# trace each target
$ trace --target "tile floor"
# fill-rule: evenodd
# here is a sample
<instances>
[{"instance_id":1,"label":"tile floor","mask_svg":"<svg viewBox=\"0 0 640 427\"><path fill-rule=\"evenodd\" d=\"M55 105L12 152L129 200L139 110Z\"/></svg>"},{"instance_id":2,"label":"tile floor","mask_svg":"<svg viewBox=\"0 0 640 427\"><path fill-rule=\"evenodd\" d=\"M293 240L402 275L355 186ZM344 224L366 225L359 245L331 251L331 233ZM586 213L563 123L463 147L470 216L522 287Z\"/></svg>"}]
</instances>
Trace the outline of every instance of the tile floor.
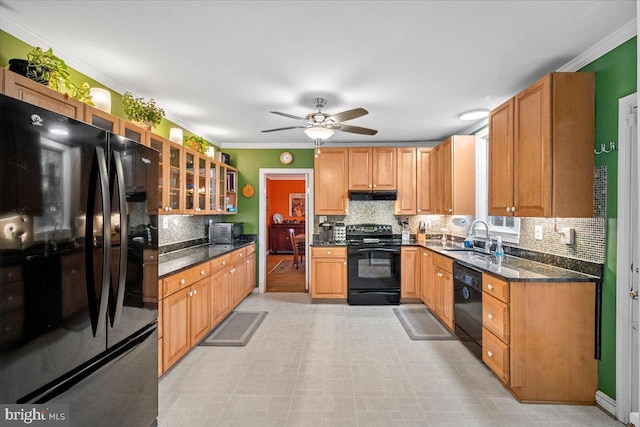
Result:
<instances>
[{"instance_id":1,"label":"tile floor","mask_svg":"<svg viewBox=\"0 0 640 427\"><path fill-rule=\"evenodd\" d=\"M309 294L272 293L250 295L236 310L269 311L268 315L246 347L196 347L160 380L159 426L349 426L615 426L623 426L596 407L520 404L504 389L490 371L457 341L411 341L389 306L349 306L345 304L311 304Z\"/></svg>"}]
</instances>

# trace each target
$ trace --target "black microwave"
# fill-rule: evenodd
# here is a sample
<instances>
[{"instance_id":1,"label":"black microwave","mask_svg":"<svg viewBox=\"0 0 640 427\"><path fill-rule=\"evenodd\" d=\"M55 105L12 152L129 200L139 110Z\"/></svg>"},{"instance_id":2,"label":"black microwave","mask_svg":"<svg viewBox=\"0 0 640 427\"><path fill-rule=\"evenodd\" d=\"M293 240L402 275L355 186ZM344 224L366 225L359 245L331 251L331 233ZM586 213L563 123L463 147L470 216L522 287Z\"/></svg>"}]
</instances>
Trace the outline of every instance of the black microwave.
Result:
<instances>
[{"instance_id":1,"label":"black microwave","mask_svg":"<svg viewBox=\"0 0 640 427\"><path fill-rule=\"evenodd\" d=\"M244 233L243 230L243 223L211 223L209 229L209 244L228 244L236 242L242 239Z\"/></svg>"}]
</instances>

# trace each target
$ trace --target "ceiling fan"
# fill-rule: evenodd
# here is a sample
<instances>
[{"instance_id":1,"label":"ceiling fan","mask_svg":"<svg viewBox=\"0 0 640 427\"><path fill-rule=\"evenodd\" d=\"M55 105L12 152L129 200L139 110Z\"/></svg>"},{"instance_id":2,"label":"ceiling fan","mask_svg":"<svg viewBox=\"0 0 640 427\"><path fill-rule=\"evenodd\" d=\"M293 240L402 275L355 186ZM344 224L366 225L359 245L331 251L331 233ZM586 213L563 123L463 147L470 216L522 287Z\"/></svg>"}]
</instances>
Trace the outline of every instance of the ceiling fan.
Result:
<instances>
[{"instance_id":1,"label":"ceiling fan","mask_svg":"<svg viewBox=\"0 0 640 427\"><path fill-rule=\"evenodd\" d=\"M320 109L326 105L326 99L322 98L315 98L313 102L318 111L309 114L304 117L300 117L286 113L274 111L270 111L271 113L298 120L302 120L306 123L303 125L264 130L261 132L270 132L301 128L312 140L325 140L332 136L335 130L352 133L367 135L373 135L377 134L377 130L344 124L340 122L354 119L368 114L367 110L363 108L358 108L331 115L323 112Z\"/></svg>"}]
</instances>

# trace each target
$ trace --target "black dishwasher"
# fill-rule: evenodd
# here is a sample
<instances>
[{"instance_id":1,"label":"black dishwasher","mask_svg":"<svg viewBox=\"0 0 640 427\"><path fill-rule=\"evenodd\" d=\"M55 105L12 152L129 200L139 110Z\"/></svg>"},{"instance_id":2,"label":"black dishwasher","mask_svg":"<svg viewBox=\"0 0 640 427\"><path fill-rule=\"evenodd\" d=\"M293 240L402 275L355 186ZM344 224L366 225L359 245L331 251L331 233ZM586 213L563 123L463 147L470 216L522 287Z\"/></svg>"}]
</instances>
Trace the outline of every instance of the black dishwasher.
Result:
<instances>
[{"instance_id":1,"label":"black dishwasher","mask_svg":"<svg viewBox=\"0 0 640 427\"><path fill-rule=\"evenodd\" d=\"M464 345L474 354L480 359L482 356L482 274L481 272L455 262L454 261L453 271L455 334Z\"/></svg>"}]
</instances>

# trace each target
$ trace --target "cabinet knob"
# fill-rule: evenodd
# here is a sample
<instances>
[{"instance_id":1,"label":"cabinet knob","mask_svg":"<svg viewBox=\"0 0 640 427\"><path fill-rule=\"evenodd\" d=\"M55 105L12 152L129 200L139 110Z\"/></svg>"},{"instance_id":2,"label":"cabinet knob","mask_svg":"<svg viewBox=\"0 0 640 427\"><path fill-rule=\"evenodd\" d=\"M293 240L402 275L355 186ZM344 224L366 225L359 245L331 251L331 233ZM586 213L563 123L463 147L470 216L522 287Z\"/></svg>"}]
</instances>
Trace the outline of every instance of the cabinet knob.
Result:
<instances>
[{"instance_id":1,"label":"cabinet knob","mask_svg":"<svg viewBox=\"0 0 640 427\"><path fill-rule=\"evenodd\" d=\"M327 251L327 253L329 256L332 252L331 251Z\"/></svg>"},{"instance_id":2,"label":"cabinet knob","mask_svg":"<svg viewBox=\"0 0 640 427\"><path fill-rule=\"evenodd\" d=\"M418 208L417 212L421 212L420 208L419 210Z\"/></svg>"},{"instance_id":3,"label":"cabinet knob","mask_svg":"<svg viewBox=\"0 0 640 427\"><path fill-rule=\"evenodd\" d=\"M488 351L487 353L488 357L492 358L494 354L492 351Z\"/></svg>"},{"instance_id":4,"label":"cabinet knob","mask_svg":"<svg viewBox=\"0 0 640 427\"><path fill-rule=\"evenodd\" d=\"M450 212L451 214L452 210L451 207L450 209L449 207L448 212Z\"/></svg>"},{"instance_id":5,"label":"cabinet knob","mask_svg":"<svg viewBox=\"0 0 640 427\"><path fill-rule=\"evenodd\" d=\"M197 290L194 290L193 293L193 295L196 295L197 294Z\"/></svg>"},{"instance_id":6,"label":"cabinet knob","mask_svg":"<svg viewBox=\"0 0 640 427\"><path fill-rule=\"evenodd\" d=\"M251 260L246 260L246 263L249 263L250 261Z\"/></svg>"},{"instance_id":7,"label":"cabinet knob","mask_svg":"<svg viewBox=\"0 0 640 427\"><path fill-rule=\"evenodd\" d=\"M203 270L201 270L200 275L203 276L205 275L205 271Z\"/></svg>"},{"instance_id":8,"label":"cabinet knob","mask_svg":"<svg viewBox=\"0 0 640 427\"><path fill-rule=\"evenodd\" d=\"M506 212L511 212L511 208L510 207L506 207Z\"/></svg>"},{"instance_id":9,"label":"cabinet knob","mask_svg":"<svg viewBox=\"0 0 640 427\"><path fill-rule=\"evenodd\" d=\"M511 212L515 212L516 211L516 207L514 206L512 207L511 208Z\"/></svg>"},{"instance_id":10,"label":"cabinet knob","mask_svg":"<svg viewBox=\"0 0 640 427\"><path fill-rule=\"evenodd\" d=\"M346 267L347 263L346 261L342 263L344 264L342 265L345 265Z\"/></svg>"},{"instance_id":11,"label":"cabinet knob","mask_svg":"<svg viewBox=\"0 0 640 427\"><path fill-rule=\"evenodd\" d=\"M183 279L181 279L180 282L181 285L185 284L185 280Z\"/></svg>"},{"instance_id":12,"label":"cabinet knob","mask_svg":"<svg viewBox=\"0 0 640 427\"><path fill-rule=\"evenodd\" d=\"M232 268L230 272L232 273L236 273L234 272L236 271L234 267L233 270Z\"/></svg>"},{"instance_id":13,"label":"cabinet knob","mask_svg":"<svg viewBox=\"0 0 640 427\"><path fill-rule=\"evenodd\" d=\"M226 265L226 261L223 261L222 264L223 266Z\"/></svg>"},{"instance_id":14,"label":"cabinet knob","mask_svg":"<svg viewBox=\"0 0 640 427\"><path fill-rule=\"evenodd\" d=\"M437 273L438 277L443 277L443 274L439 272Z\"/></svg>"},{"instance_id":15,"label":"cabinet knob","mask_svg":"<svg viewBox=\"0 0 640 427\"><path fill-rule=\"evenodd\" d=\"M489 290L493 290L494 288L495 287L491 284L488 284L487 287Z\"/></svg>"},{"instance_id":16,"label":"cabinet knob","mask_svg":"<svg viewBox=\"0 0 640 427\"><path fill-rule=\"evenodd\" d=\"M424 257L428 256L428 253L427 252L423 252L423 256L426 256Z\"/></svg>"},{"instance_id":17,"label":"cabinet knob","mask_svg":"<svg viewBox=\"0 0 640 427\"><path fill-rule=\"evenodd\" d=\"M490 313L487 315L488 319L492 320L494 319L494 315Z\"/></svg>"},{"instance_id":18,"label":"cabinet knob","mask_svg":"<svg viewBox=\"0 0 640 427\"><path fill-rule=\"evenodd\" d=\"M370 184L367 186L370 188L372 188L372 185Z\"/></svg>"},{"instance_id":19,"label":"cabinet knob","mask_svg":"<svg viewBox=\"0 0 640 427\"><path fill-rule=\"evenodd\" d=\"M193 291L190 291L189 294L189 296L193 296Z\"/></svg>"},{"instance_id":20,"label":"cabinet knob","mask_svg":"<svg viewBox=\"0 0 640 427\"><path fill-rule=\"evenodd\" d=\"M378 186L375 184L374 183L373 188L376 188Z\"/></svg>"},{"instance_id":21,"label":"cabinet knob","mask_svg":"<svg viewBox=\"0 0 640 427\"><path fill-rule=\"evenodd\" d=\"M172 207L169 207L169 211L172 211Z\"/></svg>"}]
</instances>

